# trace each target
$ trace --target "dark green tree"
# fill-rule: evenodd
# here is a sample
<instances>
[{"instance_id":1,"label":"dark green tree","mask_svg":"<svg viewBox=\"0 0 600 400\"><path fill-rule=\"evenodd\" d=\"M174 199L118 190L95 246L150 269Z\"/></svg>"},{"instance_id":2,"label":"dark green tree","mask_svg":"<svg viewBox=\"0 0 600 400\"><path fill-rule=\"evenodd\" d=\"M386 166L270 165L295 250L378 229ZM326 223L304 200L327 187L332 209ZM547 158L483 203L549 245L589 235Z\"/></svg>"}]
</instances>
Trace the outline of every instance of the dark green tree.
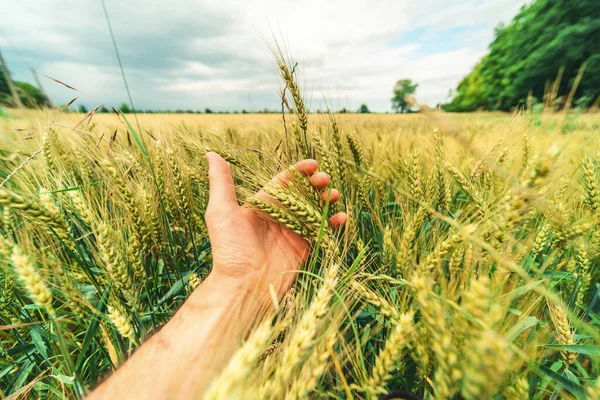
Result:
<instances>
[{"instance_id":1,"label":"dark green tree","mask_svg":"<svg viewBox=\"0 0 600 400\"><path fill-rule=\"evenodd\" d=\"M41 107L46 104L46 98L37 87L25 82L13 81L15 86L23 104L27 107L32 108Z\"/></svg>"},{"instance_id":2,"label":"dark green tree","mask_svg":"<svg viewBox=\"0 0 600 400\"><path fill-rule=\"evenodd\" d=\"M370 113L370 112L366 104L362 104L359 109L358 112L361 113Z\"/></svg>"},{"instance_id":3,"label":"dark green tree","mask_svg":"<svg viewBox=\"0 0 600 400\"><path fill-rule=\"evenodd\" d=\"M45 105L47 100L38 88L28 83L24 82L14 81L14 85L23 105L29 108L41 107ZM12 95L6 82L4 79L2 74L0 74L0 104L9 105L13 105Z\"/></svg>"},{"instance_id":4,"label":"dark green tree","mask_svg":"<svg viewBox=\"0 0 600 400\"><path fill-rule=\"evenodd\" d=\"M11 105L12 103L12 96L7 83L3 75L1 69L0 71L0 105Z\"/></svg>"},{"instance_id":5,"label":"dark green tree","mask_svg":"<svg viewBox=\"0 0 600 400\"><path fill-rule=\"evenodd\" d=\"M119 108L118 110L122 113L126 114L127 113L131 113L132 111L128 104L124 103L122 103Z\"/></svg>"},{"instance_id":6,"label":"dark green tree","mask_svg":"<svg viewBox=\"0 0 600 400\"><path fill-rule=\"evenodd\" d=\"M405 100L405 96L412 94L417 90L418 84L413 82L409 79L402 79L397 81L394 87L393 91L392 106L396 113L400 112L403 113L407 112L410 108L409 104Z\"/></svg>"},{"instance_id":7,"label":"dark green tree","mask_svg":"<svg viewBox=\"0 0 600 400\"><path fill-rule=\"evenodd\" d=\"M79 104L78 108L78 112L81 113L87 113L88 111L87 107L85 105L81 104Z\"/></svg>"},{"instance_id":8,"label":"dark green tree","mask_svg":"<svg viewBox=\"0 0 600 400\"><path fill-rule=\"evenodd\" d=\"M600 9L596 0L538 0L522 8L509 25L497 27L495 34L495 38L489 47L489 53L458 85L454 99L444 108L451 111L470 111L482 108L488 110L510 110L516 107L526 105L529 91L536 99L542 99L556 79L560 69L565 69L556 92L557 97L566 97L573 86L580 68L585 64L585 70L576 92L574 102L579 106L593 102L600 94Z\"/></svg>"}]
</instances>

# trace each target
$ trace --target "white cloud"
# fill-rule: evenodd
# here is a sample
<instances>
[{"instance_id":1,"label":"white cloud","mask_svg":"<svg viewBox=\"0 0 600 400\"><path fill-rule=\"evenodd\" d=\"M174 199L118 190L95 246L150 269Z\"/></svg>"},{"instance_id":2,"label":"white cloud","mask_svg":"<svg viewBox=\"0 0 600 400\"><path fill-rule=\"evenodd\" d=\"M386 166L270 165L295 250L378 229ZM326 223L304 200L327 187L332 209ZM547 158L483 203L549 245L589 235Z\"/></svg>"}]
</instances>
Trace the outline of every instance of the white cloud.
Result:
<instances>
[{"instance_id":1,"label":"white cloud","mask_svg":"<svg viewBox=\"0 0 600 400\"><path fill-rule=\"evenodd\" d=\"M449 3L445 0L418 2L403 0L302 1L288 0L154 1L132 0L125 2L106 0L112 23L135 102L143 108L218 108L222 109L276 107L278 80L276 64L267 44L272 44L275 37L300 63L301 79L309 97L317 105L324 92L330 102L354 108L366 102L372 110L387 111L392 87L397 79L408 77L420 83L417 95L419 101L431 104L440 102L485 52L497 23L509 21L525 0L465 0ZM118 104L126 98L100 3L69 0L22 0L4 8L0 20L5 36L0 34L0 45L16 79L30 80L28 70L30 66L73 85L91 96L95 102ZM61 86L46 81L46 89L57 102L67 102L70 95ZM446 35L456 32L450 40ZM419 36L413 32L427 32Z\"/></svg>"}]
</instances>

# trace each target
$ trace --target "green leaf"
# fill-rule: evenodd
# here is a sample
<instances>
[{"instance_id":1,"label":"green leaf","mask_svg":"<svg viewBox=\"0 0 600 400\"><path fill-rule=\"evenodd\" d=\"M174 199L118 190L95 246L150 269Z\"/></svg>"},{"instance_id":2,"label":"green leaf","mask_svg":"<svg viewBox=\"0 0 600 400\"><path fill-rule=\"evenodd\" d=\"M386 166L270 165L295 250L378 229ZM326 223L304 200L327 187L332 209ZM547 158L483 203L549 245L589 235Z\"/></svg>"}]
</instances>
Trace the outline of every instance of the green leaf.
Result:
<instances>
[{"instance_id":1,"label":"green leaf","mask_svg":"<svg viewBox=\"0 0 600 400\"><path fill-rule=\"evenodd\" d=\"M582 345L576 344L570 345L548 344L543 346L545 347L555 349L564 350L575 353L584 354L592 356L600 356L600 346L592 345Z\"/></svg>"},{"instance_id":2,"label":"green leaf","mask_svg":"<svg viewBox=\"0 0 600 400\"><path fill-rule=\"evenodd\" d=\"M363 259L368 249L367 245L365 248L359 253L351 266L348 270L343 279L345 281L349 279L360 264L361 260Z\"/></svg>"},{"instance_id":3,"label":"green leaf","mask_svg":"<svg viewBox=\"0 0 600 400\"><path fill-rule=\"evenodd\" d=\"M60 381L68 385L73 385L76 377L72 376L73 377L62 375L63 374L59 374L54 376Z\"/></svg>"},{"instance_id":4,"label":"green leaf","mask_svg":"<svg viewBox=\"0 0 600 400\"><path fill-rule=\"evenodd\" d=\"M362 333L361 343L365 343L365 345L368 341L371 330L371 325L369 324L365 326Z\"/></svg>"},{"instance_id":5,"label":"green leaf","mask_svg":"<svg viewBox=\"0 0 600 400\"><path fill-rule=\"evenodd\" d=\"M157 267L157 276L161 277L164 269L165 263L163 259L162 258L158 260Z\"/></svg>"},{"instance_id":6,"label":"green leaf","mask_svg":"<svg viewBox=\"0 0 600 400\"><path fill-rule=\"evenodd\" d=\"M104 293L97 307L98 312L94 314L86 332L76 363L75 371L78 373L81 373L83 364L86 358L86 354L89 347L96 336L96 333L99 325L100 319L100 315L105 311L105 307L109 294L108 288Z\"/></svg>"},{"instance_id":7,"label":"green leaf","mask_svg":"<svg viewBox=\"0 0 600 400\"><path fill-rule=\"evenodd\" d=\"M519 297L524 294L529 292L535 287L540 285L544 283L544 281L542 280L536 280L538 281L533 281L525 285L521 286L520 286L516 289L501 296L499 297L509 297L513 298Z\"/></svg>"},{"instance_id":8,"label":"green leaf","mask_svg":"<svg viewBox=\"0 0 600 400\"><path fill-rule=\"evenodd\" d=\"M544 376L542 371L538 371L541 377L541 381L538 386L539 390L536 390L536 394L534 398L535 400L543 398L545 399L545 392L548 385L552 379L546 374ZM550 369L553 371L557 371L563 366L563 362L560 360L556 360L552 365ZM533 361L530 365L531 369L535 369L538 364Z\"/></svg>"},{"instance_id":9,"label":"green leaf","mask_svg":"<svg viewBox=\"0 0 600 400\"><path fill-rule=\"evenodd\" d=\"M506 339L511 342L515 340L522 332L538 324L538 319L531 316L529 316L521 320L519 324L514 326L506 335Z\"/></svg>"},{"instance_id":10,"label":"green leaf","mask_svg":"<svg viewBox=\"0 0 600 400\"><path fill-rule=\"evenodd\" d=\"M18 390L21 389L25 381L33 369L35 365L35 364L30 361L27 361L24 366L23 365L20 369L21 372L15 383L14 387L12 389L13 392Z\"/></svg>"},{"instance_id":11,"label":"green leaf","mask_svg":"<svg viewBox=\"0 0 600 400\"><path fill-rule=\"evenodd\" d=\"M148 154L142 142L137 134L125 116L120 110L119 113L126 123L128 129L134 138L135 141L140 150L145 157L148 157Z\"/></svg>"},{"instance_id":12,"label":"green leaf","mask_svg":"<svg viewBox=\"0 0 600 400\"><path fill-rule=\"evenodd\" d=\"M184 282L182 281L185 279L180 279L175 282L170 289L159 301L155 306L159 306L174 296L180 293L184 286Z\"/></svg>"},{"instance_id":13,"label":"green leaf","mask_svg":"<svg viewBox=\"0 0 600 400\"><path fill-rule=\"evenodd\" d=\"M0 371L0 378L2 378L6 375L8 374L16 368L15 366L11 365L9 365Z\"/></svg>"},{"instance_id":14,"label":"green leaf","mask_svg":"<svg viewBox=\"0 0 600 400\"><path fill-rule=\"evenodd\" d=\"M579 380L569 369L565 369L563 372L564 376L570 380L578 384L580 384Z\"/></svg>"},{"instance_id":15,"label":"green leaf","mask_svg":"<svg viewBox=\"0 0 600 400\"><path fill-rule=\"evenodd\" d=\"M600 327L600 317L594 313L593 312L589 312L588 315L591 319L592 321L589 323L593 325L599 325Z\"/></svg>"},{"instance_id":16,"label":"green leaf","mask_svg":"<svg viewBox=\"0 0 600 400\"><path fill-rule=\"evenodd\" d=\"M47 347L42 338L37 328L33 328L30 333L31 334L31 338L33 343L36 348L44 358L46 361L50 362L48 358L47 349Z\"/></svg>"},{"instance_id":17,"label":"green leaf","mask_svg":"<svg viewBox=\"0 0 600 400\"><path fill-rule=\"evenodd\" d=\"M564 388L574 395L579 398L585 398L585 392L584 388L580 385L572 381L566 377L564 375L554 371L551 369L542 365L535 363L535 367L538 369L548 377L558 383L563 384Z\"/></svg>"},{"instance_id":18,"label":"green leaf","mask_svg":"<svg viewBox=\"0 0 600 400\"><path fill-rule=\"evenodd\" d=\"M24 306L23 305L23 309L28 310L45 310L45 307L34 304L28 304Z\"/></svg>"},{"instance_id":19,"label":"green leaf","mask_svg":"<svg viewBox=\"0 0 600 400\"><path fill-rule=\"evenodd\" d=\"M48 193L51 194L64 192L73 191L78 191L82 189L95 186L104 183L104 181L96 181L89 184L75 187L71 187L67 188L54 190L46 192L44 193Z\"/></svg>"}]
</instances>

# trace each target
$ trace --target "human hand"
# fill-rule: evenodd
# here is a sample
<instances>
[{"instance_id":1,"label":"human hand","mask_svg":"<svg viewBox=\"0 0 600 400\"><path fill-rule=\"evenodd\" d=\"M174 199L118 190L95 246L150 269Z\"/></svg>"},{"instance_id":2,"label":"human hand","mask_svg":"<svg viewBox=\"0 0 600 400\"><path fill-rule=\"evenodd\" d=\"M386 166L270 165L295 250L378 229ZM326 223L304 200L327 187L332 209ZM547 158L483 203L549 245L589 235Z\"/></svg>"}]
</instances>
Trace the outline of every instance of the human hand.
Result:
<instances>
[{"instance_id":1,"label":"human hand","mask_svg":"<svg viewBox=\"0 0 600 400\"><path fill-rule=\"evenodd\" d=\"M213 258L213 269L209 278L220 280L231 288L238 287L253 291L259 301L269 301L269 285L273 286L279 299L290 288L296 277L295 271L308 259L309 243L303 238L282 225L257 212L246 205L238 206L233 180L230 169L226 161L218 154L210 152L206 156L209 166L210 196L205 218L211 243ZM302 160L295 165L296 170L309 179L312 185L321 192L323 200L329 199L330 204L339 200L341 194L335 189L324 190L330 183L330 178L325 172L316 172L319 164L314 160ZM331 229L338 229L345 224L348 216L344 213L338 213L329 219ZM270 184L283 185L292 178L286 170L273 177ZM263 201L276 204L263 189L255 195ZM229 290L224 286L223 290Z\"/></svg>"},{"instance_id":2,"label":"human hand","mask_svg":"<svg viewBox=\"0 0 600 400\"><path fill-rule=\"evenodd\" d=\"M208 153L210 190L208 208L205 216L213 253L213 269L204 282L198 286L170 321L134 354L130 360L90 395L89 399L135 398L196 398L205 390L211 379L220 372L231 356L241 337L249 332L261 312L271 305L270 286L274 287L279 298L289 289L301 264L306 261L310 244L300 236L247 206L238 206L230 169L226 161L215 153ZM330 184L328 174L317 172L318 165L315 160L305 160L294 165L320 192ZM339 229L347 220L347 214L339 213L328 220L333 229ZM335 188L322 193L322 198L335 202L341 197ZM283 184L290 179L287 172L281 172L269 184ZM276 205L264 189L254 195L261 200Z\"/></svg>"}]
</instances>

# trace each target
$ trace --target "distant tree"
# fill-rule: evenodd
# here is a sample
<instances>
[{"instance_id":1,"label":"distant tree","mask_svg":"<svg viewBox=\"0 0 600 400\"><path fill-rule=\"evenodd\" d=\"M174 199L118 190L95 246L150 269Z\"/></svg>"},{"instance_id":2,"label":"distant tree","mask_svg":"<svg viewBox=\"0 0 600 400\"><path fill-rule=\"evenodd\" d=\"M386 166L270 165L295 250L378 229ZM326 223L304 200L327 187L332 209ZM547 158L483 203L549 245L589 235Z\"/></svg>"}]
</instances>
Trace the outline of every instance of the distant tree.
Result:
<instances>
[{"instance_id":1,"label":"distant tree","mask_svg":"<svg viewBox=\"0 0 600 400\"><path fill-rule=\"evenodd\" d=\"M243 114L247 114L248 113L246 109L242 109L241 113Z\"/></svg>"},{"instance_id":2,"label":"distant tree","mask_svg":"<svg viewBox=\"0 0 600 400\"><path fill-rule=\"evenodd\" d=\"M78 112L81 113L87 113L88 111L88 110L85 105L81 104L79 104L78 108Z\"/></svg>"},{"instance_id":3,"label":"distant tree","mask_svg":"<svg viewBox=\"0 0 600 400\"><path fill-rule=\"evenodd\" d=\"M131 113L132 111L130 107L125 103L122 103L119 108L118 111L125 114L127 113Z\"/></svg>"},{"instance_id":4,"label":"distant tree","mask_svg":"<svg viewBox=\"0 0 600 400\"><path fill-rule=\"evenodd\" d=\"M370 112L366 104L362 104L359 109L358 112L361 113L370 113Z\"/></svg>"},{"instance_id":5,"label":"distant tree","mask_svg":"<svg viewBox=\"0 0 600 400\"><path fill-rule=\"evenodd\" d=\"M391 100L392 102L392 107L396 113L403 113L407 112L410 108L409 104L405 100L405 96L413 94L417 90L418 84L414 83L409 79L402 79L397 81L394 87L393 92L394 96Z\"/></svg>"},{"instance_id":6,"label":"distant tree","mask_svg":"<svg viewBox=\"0 0 600 400\"><path fill-rule=\"evenodd\" d=\"M208 109L210 108L205 108L204 113L207 114L211 114L213 113L212 110Z\"/></svg>"},{"instance_id":7,"label":"distant tree","mask_svg":"<svg viewBox=\"0 0 600 400\"><path fill-rule=\"evenodd\" d=\"M342 109L337 112L339 113L343 113L341 114L349 113L349 110L345 107L342 108Z\"/></svg>"}]
</instances>

